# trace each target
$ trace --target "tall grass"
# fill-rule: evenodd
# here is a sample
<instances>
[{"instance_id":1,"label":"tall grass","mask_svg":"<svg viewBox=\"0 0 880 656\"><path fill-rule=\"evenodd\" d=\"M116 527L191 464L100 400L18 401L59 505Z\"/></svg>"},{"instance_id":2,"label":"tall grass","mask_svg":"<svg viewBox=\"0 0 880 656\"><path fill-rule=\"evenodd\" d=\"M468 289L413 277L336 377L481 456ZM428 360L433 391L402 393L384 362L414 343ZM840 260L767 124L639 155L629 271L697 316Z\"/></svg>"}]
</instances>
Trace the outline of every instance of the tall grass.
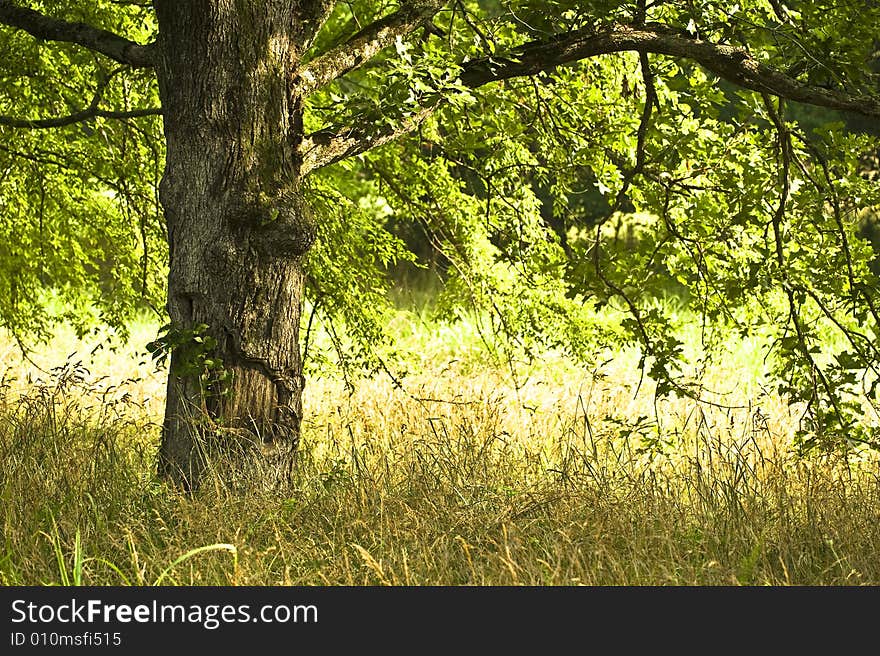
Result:
<instances>
[{"instance_id":1,"label":"tall grass","mask_svg":"<svg viewBox=\"0 0 880 656\"><path fill-rule=\"evenodd\" d=\"M286 584L329 585L514 584L534 585L611 584L880 584L880 463L871 453L799 457L790 447L798 416L781 399L761 391L759 363L748 341L731 345L731 355L706 369L706 383L728 391L729 410L684 399L654 400L650 381L640 381L633 352L621 352L608 364L587 371L558 357L524 367L514 385L504 369L468 356L462 327L413 330L433 357L420 361L402 381L382 376L358 382L353 391L331 376L310 381L305 401L307 416L293 487L283 493L256 492L213 478L194 496L182 496L155 478L162 373L137 375L141 353L121 352L100 369L120 374L101 381L74 359L24 386L7 382L0 393L0 512L1 519L0 584ZM27 374L9 367L3 380Z\"/></svg>"}]
</instances>

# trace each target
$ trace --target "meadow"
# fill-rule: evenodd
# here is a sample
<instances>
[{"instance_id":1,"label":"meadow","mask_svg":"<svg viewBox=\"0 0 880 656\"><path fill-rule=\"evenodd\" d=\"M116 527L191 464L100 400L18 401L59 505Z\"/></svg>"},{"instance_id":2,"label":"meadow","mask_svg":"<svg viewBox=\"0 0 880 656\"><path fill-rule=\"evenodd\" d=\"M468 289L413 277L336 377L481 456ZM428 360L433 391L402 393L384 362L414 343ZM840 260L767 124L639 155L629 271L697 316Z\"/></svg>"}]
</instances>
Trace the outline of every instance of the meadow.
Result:
<instances>
[{"instance_id":1,"label":"meadow","mask_svg":"<svg viewBox=\"0 0 880 656\"><path fill-rule=\"evenodd\" d=\"M800 412L777 395L767 376L767 343L759 336L730 338L724 354L705 364L701 380L724 401L715 405L677 397L656 400L651 381L639 375L636 347L606 351L590 366L548 352L530 362L504 362L488 356L472 323L441 324L401 310L393 326L413 354L407 374L395 379L383 373L348 381L331 369L309 379L304 400L306 415L293 489L268 494L214 475L191 497L169 488L154 475L166 373L153 365L143 346L154 337L159 323L144 319L134 324L128 345L108 341L106 332L81 340L64 329L24 360L11 338L0 339L0 478L2 526L0 581L3 585L490 585L880 585L880 458L857 450L801 455L793 445ZM690 349L699 342L697 327L686 341Z\"/></svg>"}]
</instances>

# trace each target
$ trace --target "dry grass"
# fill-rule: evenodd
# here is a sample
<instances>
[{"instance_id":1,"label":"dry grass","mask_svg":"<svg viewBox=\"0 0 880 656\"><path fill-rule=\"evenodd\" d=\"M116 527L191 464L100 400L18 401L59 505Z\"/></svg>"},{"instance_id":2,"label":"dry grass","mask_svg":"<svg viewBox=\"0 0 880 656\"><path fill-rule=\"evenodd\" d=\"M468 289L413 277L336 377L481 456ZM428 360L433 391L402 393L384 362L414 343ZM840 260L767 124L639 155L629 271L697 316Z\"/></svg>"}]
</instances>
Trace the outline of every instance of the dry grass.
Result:
<instances>
[{"instance_id":1,"label":"dry grass","mask_svg":"<svg viewBox=\"0 0 880 656\"><path fill-rule=\"evenodd\" d=\"M7 384L0 398L0 475L2 479L2 543L0 581L4 584L151 584L166 573L165 583L265 585L456 584L594 585L671 584L880 584L880 467L874 455L798 458L789 447L797 418L779 398L760 392L760 357L754 344L734 344L730 356L707 370L706 380L726 387L725 401L742 409L726 410L679 399L655 403L648 380L641 383L628 351L593 372L557 358L520 368L517 388L503 369L439 348L425 336L424 360L415 363L401 390L386 376L360 382L351 395L340 381L328 378L311 381L306 398L307 418L294 490L272 496L239 490L214 480L192 498L178 495L156 480L153 472L163 380L131 348L88 366L109 376L103 381L70 364L38 382ZM62 339L43 353L43 364L75 350ZM26 366L9 361L3 378L27 381ZM167 571L172 563L195 548L223 543L235 546L195 553Z\"/></svg>"}]
</instances>

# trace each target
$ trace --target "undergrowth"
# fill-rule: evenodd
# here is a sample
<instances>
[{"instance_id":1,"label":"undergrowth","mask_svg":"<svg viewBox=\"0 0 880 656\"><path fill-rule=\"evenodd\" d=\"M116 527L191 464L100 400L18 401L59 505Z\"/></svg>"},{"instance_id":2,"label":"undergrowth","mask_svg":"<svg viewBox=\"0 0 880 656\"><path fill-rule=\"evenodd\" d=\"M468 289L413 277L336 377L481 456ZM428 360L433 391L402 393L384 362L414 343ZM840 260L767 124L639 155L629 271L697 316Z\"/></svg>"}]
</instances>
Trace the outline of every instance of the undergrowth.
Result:
<instances>
[{"instance_id":1,"label":"undergrowth","mask_svg":"<svg viewBox=\"0 0 880 656\"><path fill-rule=\"evenodd\" d=\"M353 391L332 378L313 380L306 396L307 418L292 488L270 495L210 478L194 496L183 496L155 478L159 417L134 378L118 386L94 379L80 363L70 362L24 387L5 382L0 395L0 464L2 531L0 582L10 584L422 585L845 584L880 584L880 469L876 455L851 451L802 456L791 447L796 414L772 394L726 409L683 399L656 401L637 373L610 365L587 372L557 360L535 366L514 385L502 370L454 362L395 381L386 376L360 381ZM716 382L728 380L719 363Z\"/></svg>"}]
</instances>

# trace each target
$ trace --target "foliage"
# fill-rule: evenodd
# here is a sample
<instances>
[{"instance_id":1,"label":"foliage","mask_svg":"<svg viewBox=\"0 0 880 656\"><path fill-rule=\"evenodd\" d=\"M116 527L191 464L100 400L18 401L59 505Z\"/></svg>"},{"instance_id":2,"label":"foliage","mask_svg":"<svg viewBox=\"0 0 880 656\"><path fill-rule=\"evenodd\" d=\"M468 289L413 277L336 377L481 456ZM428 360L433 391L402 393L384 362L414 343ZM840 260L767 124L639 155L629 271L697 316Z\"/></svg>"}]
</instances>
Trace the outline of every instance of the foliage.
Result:
<instances>
[{"instance_id":1,"label":"foliage","mask_svg":"<svg viewBox=\"0 0 880 656\"><path fill-rule=\"evenodd\" d=\"M83 333L95 325L109 324L122 331L135 310L160 303L164 292L167 250L157 191L164 158L160 120L153 116L122 121L97 118L55 129L21 129L0 125L0 272L0 325L24 337L45 337L52 323L73 323ZM128 70L75 46L40 42L24 32L4 29L0 35L0 112L23 120L62 117L83 110L98 93L102 109L128 109L158 105L155 79L150 72ZM33 8L73 20L85 20L143 39L150 39L156 29L152 14L145 8L106 1L90 2L31 2Z\"/></svg>"},{"instance_id":2,"label":"foliage","mask_svg":"<svg viewBox=\"0 0 880 656\"><path fill-rule=\"evenodd\" d=\"M459 3L435 20L445 33L387 53L390 63L344 77L315 101L312 118L316 127L351 122L351 111L365 120L401 121L430 92L453 94L451 102L422 124L417 137L365 155L346 169L377 184L374 202L391 207L395 223L419 227L411 233L423 236L422 259L438 262L445 282L440 312L449 319L473 307L492 318L488 332L504 334L511 354L535 354L552 347L589 360L603 346L635 338L643 347L642 364L664 394L702 395L700 385L684 376L689 364L674 334L674 318L653 302L661 294L678 294L709 322L743 334L774 329L781 392L807 402L800 435L804 447L860 442L878 444L876 429L864 421L865 404L877 403L877 279L868 266L874 254L859 232L859 212L880 202L880 188L861 174L859 157L878 148L875 138L848 131L839 114L826 111L806 129L795 121L803 110L723 83L692 63L653 55L645 65L636 54L606 55L529 79L513 80L474 91L441 87L451 60L496 55L526 40L609 22L632 20L638 2L533 2L507 3ZM830 3L651 2L646 18L684 29L698 38L760 50L760 58L808 83L864 93L876 90L868 64L876 41L873 3L861 9ZM623 334L596 320L596 309L610 303L630 315Z\"/></svg>"},{"instance_id":3,"label":"foliage","mask_svg":"<svg viewBox=\"0 0 880 656\"><path fill-rule=\"evenodd\" d=\"M172 324L167 324L159 328L157 338L145 346L156 365L160 367L167 364L172 371L181 376L195 376L207 395L214 394L222 395L228 392L228 384L232 377L232 372L225 368L223 360L215 355L217 343L215 338L207 333L209 326L205 324L197 324L191 327L184 327ZM173 361L168 362L173 353Z\"/></svg>"}]
</instances>

